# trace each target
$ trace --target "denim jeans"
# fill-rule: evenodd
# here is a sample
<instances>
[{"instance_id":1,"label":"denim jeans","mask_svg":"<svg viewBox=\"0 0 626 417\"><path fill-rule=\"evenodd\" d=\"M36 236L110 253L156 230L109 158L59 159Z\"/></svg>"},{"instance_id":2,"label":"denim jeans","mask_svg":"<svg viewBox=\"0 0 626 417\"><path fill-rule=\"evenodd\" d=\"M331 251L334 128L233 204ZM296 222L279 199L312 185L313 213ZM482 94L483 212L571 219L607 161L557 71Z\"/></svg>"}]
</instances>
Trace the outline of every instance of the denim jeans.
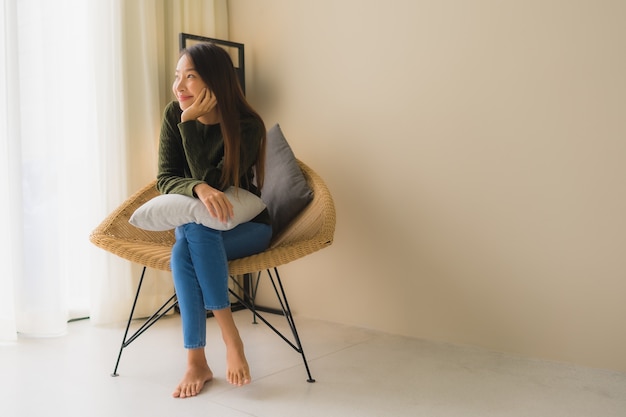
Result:
<instances>
[{"instance_id":1,"label":"denim jeans","mask_svg":"<svg viewBox=\"0 0 626 417\"><path fill-rule=\"evenodd\" d=\"M175 231L176 241L172 249L171 268L182 320L184 346L188 349L204 347L206 343L206 310L218 310L230 307L228 288L228 260L240 258L261 252L267 248L271 239L272 229L270 225L260 223L246 222L228 231L219 231L194 223L190 223L177 227Z\"/></svg>"}]
</instances>

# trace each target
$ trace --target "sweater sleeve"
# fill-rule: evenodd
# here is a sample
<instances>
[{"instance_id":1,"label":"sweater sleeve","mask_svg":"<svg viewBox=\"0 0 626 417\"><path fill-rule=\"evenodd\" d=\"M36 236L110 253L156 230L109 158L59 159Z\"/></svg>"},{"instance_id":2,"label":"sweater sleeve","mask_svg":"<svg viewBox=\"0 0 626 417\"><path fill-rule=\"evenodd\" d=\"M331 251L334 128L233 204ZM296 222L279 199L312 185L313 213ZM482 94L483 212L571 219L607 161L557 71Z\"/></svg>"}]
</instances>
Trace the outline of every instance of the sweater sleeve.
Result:
<instances>
[{"instance_id":1,"label":"sweater sleeve","mask_svg":"<svg viewBox=\"0 0 626 417\"><path fill-rule=\"evenodd\" d=\"M189 168L186 158L182 137L178 127L182 111L177 102L171 102L166 108L164 112L160 135L158 165L157 184L157 188L162 194L173 193L194 196L193 189L196 185L204 181L187 175Z\"/></svg>"},{"instance_id":2,"label":"sweater sleeve","mask_svg":"<svg viewBox=\"0 0 626 417\"><path fill-rule=\"evenodd\" d=\"M219 125L210 125L208 126L196 121L188 121L178 124L178 128L182 137L183 148L187 165L189 169L189 175L193 178L201 180L216 189L222 189L221 184L222 169L224 154L224 143Z\"/></svg>"},{"instance_id":3,"label":"sweater sleeve","mask_svg":"<svg viewBox=\"0 0 626 417\"><path fill-rule=\"evenodd\" d=\"M157 189L162 193L175 193L191 196L195 196L193 189L197 184L204 182L217 189L224 190L231 183L222 188L221 183L224 149L224 144L219 125L206 126L196 121L180 122L182 110L176 102L172 102L165 108L161 130L159 150L159 162L157 178ZM241 141L239 175L241 186L258 194L252 182L253 170L262 140L264 126L255 119L241 120Z\"/></svg>"}]
</instances>

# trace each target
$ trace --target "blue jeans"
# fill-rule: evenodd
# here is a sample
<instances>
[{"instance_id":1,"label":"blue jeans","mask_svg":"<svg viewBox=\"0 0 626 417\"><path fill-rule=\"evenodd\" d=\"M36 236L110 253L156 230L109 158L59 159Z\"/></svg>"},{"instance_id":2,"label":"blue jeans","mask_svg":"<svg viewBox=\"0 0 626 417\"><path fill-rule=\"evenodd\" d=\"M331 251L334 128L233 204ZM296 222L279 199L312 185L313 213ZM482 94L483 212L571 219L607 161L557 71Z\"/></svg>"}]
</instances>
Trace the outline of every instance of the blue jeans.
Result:
<instances>
[{"instance_id":1,"label":"blue jeans","mask_svg":"<svg viewBox=\"0 0 626 417\"><path fill-rule=\"evenodd\" d=\"M184 346L188 349L204 347L206 343L206 310L218 310L230 307L228 287L228 260L240 258L261 252L268 247L272 233L271 225L251 222L246 222L228 231L218 231L195 223L191 223L175 228L176 241L172 249L171 268L182 320Z\"/></svg>"}]
</instances>

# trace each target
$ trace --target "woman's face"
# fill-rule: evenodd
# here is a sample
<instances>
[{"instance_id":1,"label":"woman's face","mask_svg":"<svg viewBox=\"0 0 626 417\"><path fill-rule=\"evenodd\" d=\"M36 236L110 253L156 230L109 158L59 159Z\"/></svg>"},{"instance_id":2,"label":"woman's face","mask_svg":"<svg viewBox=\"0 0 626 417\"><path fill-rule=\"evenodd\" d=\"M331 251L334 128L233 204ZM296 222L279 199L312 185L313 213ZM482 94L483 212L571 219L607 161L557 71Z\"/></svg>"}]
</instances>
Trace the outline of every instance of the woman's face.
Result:
<instances>
[{"instance_id":1,"label":"woman's face","mask_svg":"<svg viewBox=\"0 0 626 417\"><path fill-rule=\"evenodd\" d=\"M203 89L208 87L196 71L192 60L185 54L179 60L176 69L174 82L172 88L182 110L184 110L190 106Z\"/></svg>"}]
</instances>

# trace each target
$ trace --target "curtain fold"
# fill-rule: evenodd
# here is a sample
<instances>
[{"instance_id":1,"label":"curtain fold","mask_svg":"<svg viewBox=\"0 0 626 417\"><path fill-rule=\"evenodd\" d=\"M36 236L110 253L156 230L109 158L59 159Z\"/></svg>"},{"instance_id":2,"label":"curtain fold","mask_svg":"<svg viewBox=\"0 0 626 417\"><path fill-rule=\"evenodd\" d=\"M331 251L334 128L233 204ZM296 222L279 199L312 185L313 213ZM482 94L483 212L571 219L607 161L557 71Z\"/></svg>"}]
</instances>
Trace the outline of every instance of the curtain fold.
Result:
<instances>
[{"instance_id":1,"label":"curtain fold","mask_svg":"<svg viewBox=\"0 0 626 417\"><path fill-rule=\"evenodd\" d=\"M155 176L159 128L162 110L171 97L172 70L177 59L178 33L182 31L215 37L216 19L220 19L219 28L227 27L226 1L168 0L57 0L2 0L0 22L0 144L1 160L0 191L6 197L1 209L4 236L0 256L3 272L0 276L0 340L15 340L18 334L37 336L53 336L65 333L69 319L89 316L94 324L126 320L138 278L138 267L94 247L87 239L91 230L128 196ZM173 292L170 274L151 271L138 310L147 312Z\"/></svg>"},{"instance_id":2,"label":"curtain fold","mask_svg":"<svg viewBox=\"0 0 626 417\"><path fill-rule=\"evenodd\" d=\"M70 292L70 277L84 271L87 248L75 243L85 231L84 210L76 210L81 201L73 201L78 192L91 183L92 176L89 170L89 148L93 144L88 127L92 116L89 112L90 95L83 95L82 87L92 81L86 61L74 52L85 49L84 21L74 21L72 25L63 24L65 16L76 17L84 12L80 1L64 0L53 3L34 0L19 1L3 0L2 52L6 92L1 117L7 121L2 140L7 150L8 166L3 166L5 182L7 220L11 222L7 235L8 248L2 251L2 266L8 265L8 273L2 277L2 305L12 305L13 324L16 331L24 334L50 336L64 333L72 305L79 309L88 305L87 297L80 290L81 282L77 281ZM15 339L15 334L2 332L3 339Z\"/></svg>"},{"instance_id":3,"label":"curtain fold","mask_svg":"<svg viewBox=\"0 0 626 417\"><path fill-rule=\"evenodd\" d=\"M5 221L1 222L1 230L3 238L0 242L0 263L3 267L4 273L0 275L0 340L11 341L16 339L15 293L15 285L18 276L22 276L21 265L17 260L22 259L21 250L22 245L19 225L21 225L21 199L11 199L7 196L17 196L21 192L15 180L19 176L20 147L18 143L9 139L19 135L19 127L15 121L18 119L17 110L11 103L11 99L19 94L17 90L17 84L11 81L17 77L16 23L17 25L15 0L5 0L0 8L0 164L3 170L0 174L0 192L4 197L5 204L0 205L0 214Z\"/></svg>"}]
</instances>

